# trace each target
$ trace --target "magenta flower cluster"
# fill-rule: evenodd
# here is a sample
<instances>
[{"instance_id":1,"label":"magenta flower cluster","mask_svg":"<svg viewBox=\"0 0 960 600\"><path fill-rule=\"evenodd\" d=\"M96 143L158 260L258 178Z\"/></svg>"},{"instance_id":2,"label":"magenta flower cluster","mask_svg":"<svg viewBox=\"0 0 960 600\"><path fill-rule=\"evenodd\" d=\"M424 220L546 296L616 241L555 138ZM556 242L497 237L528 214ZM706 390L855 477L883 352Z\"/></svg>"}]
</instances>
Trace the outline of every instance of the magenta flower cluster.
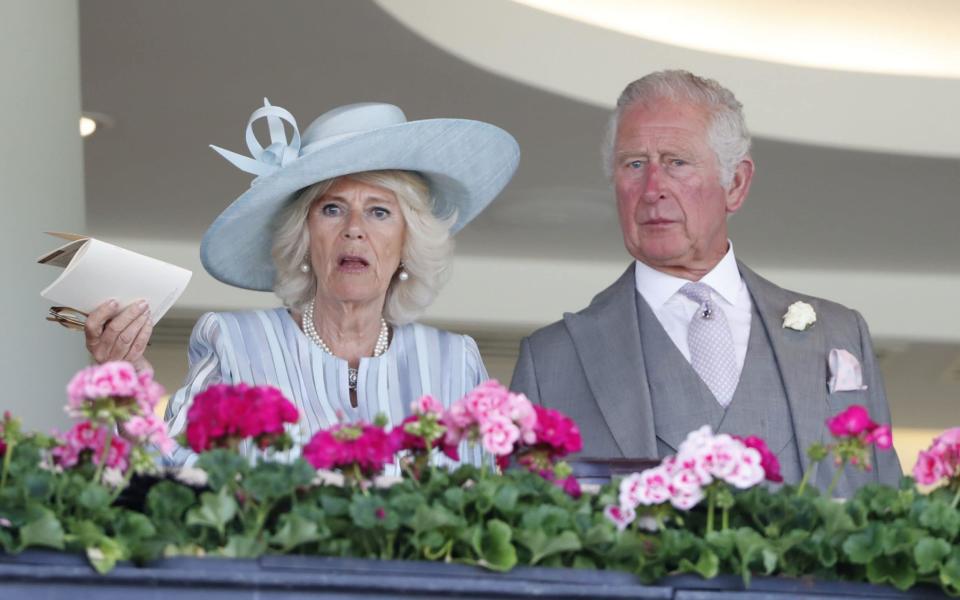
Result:
<instances>
[{"instance_id":1,"label":"magenta flower cluster","mask_svg":"<svg viewBox=\"0 0 960 600\"><path fill-rule=\"evenodd\" d=\"M392 463L397 449L392 442L389 434L384 428L368 423L342 424L317 432L303 449L302 456L316 469L357 468L363 476L369 477L380 472L385 465Z\"/></svg>"},{"instance_id":2,"label":"magenta flower cluster","mask_svg":"<svg viewBox=\"0 0 960 600\"><path fill-rule=\"evenodd\" d=\"M955 427L947 430L935 438L928 449L919 453L918 458L913 470L913 475L916 481L923 485L935 485L947 480L960 487L960 427Z\"/></svg>"},{"instance_id":3,"label":"magenta flower cluster","mask_svg":"<svg viewBox=\"0 0 960 600\"><path fill-rule=\"evenodd\" d=\"M412 403L411 409L412 414L404 419L401 423L390 431L390 442L397 451L426 452L428 448L424 436L411 433L410 428L422 430L432 422L439 426L436 437L432 440L430 449L436 448L452 460L459 460L458 444L452 439L448 442L445 433L447 427L443 424L444 408L442 404L430 395L426 395Z\"/></svg>"},{"instance_id":4,"label":"magenta flower cluster","mask_svg":"<svg viewBox=\"0 0 960 600\"><path fill-rule=\"evenodd\" d=\"M272 445L283 436L285 423L296 423L299 417L297 409L278 389L268 386L249 386L243 383L235 385L219 384L211 386L195 397L187 415L186 441L195 452L203 452L212 448L235 447L242 439L253 438L259 448L264 449Z\"/></svg>"},{"instance_id":5,"label":"magenta flower cluster","mask_svg":"<svg viewBox=\"0 0 960 600\"><path fill-rule=\"evenodd\" d=\"M860 405L851 405L845 410L826 421L827 426L833 436L837 438L858 438L866 445L874 445L880 450L889 450L892 446L892 432L889 425L879 425L872 421L866 408Z\"/></svg>"}]
</instances>

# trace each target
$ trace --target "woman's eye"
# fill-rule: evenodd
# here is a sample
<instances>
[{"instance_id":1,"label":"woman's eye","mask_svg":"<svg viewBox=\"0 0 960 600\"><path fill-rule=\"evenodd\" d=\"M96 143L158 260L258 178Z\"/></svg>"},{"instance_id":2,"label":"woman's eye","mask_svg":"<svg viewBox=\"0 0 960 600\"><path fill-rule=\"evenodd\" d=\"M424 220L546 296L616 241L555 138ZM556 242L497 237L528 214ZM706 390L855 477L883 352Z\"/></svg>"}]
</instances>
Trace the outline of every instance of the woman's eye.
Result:
<instances>
[{"instance_id":1,"label":"woman's eye","mask_svg":"<svg viewBox=\"0 0 960 600\"><path fill-rule=\"evenodd\" d=\"M390 216L391 212L387 209L382 207L375 207L371 209L371 213L375 218L380 219L384 219Z\"/></svg>"},{"instance_id":2,"label":"woman's eye","mask_svg":"<svg viewBox=\"0 0 960 600\"><path fill-rule=\"evenodd\" d=\"M684 166L688 164L686 160L680 159L671 159L669 165L675 167L680 167Z\"/></svg>"},{"instance_id":3,"label":"woman's eye","mask_svg":"<svg viewBox=\"0 0 960 600\"><path fill-rule=\"evenodd\" d=\"M338 205L330 203L322 206L321 209L321 213L325 216L337 216L341 214L342 210Z\"/></svg>"}]
</instances>

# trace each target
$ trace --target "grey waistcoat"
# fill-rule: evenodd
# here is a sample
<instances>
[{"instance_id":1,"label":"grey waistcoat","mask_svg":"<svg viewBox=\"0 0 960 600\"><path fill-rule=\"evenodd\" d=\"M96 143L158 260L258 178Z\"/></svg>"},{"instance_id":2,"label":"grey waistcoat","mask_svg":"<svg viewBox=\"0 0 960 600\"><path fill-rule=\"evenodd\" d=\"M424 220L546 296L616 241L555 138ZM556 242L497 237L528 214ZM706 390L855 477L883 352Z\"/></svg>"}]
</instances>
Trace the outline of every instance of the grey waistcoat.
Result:
<instances>
[{"instance_id":1,"label":"grey waistcoat","mask_svg":"<svg viewBox=\"0 0 960 600\"><path fill-rule=\"evenodd\" d=\"M726 410L722 407L670 338L642 296L636 294L641 340L654 417L658 454L661 458L674 453L689 432L706 424L711 426L714 432L744 436L755 435L764 439L771 450L777 454L785 482L797 483L803 475L790 413L783 384L765 327L754 306L745 363L733 398Z\"/></svg>"}]
</instances>

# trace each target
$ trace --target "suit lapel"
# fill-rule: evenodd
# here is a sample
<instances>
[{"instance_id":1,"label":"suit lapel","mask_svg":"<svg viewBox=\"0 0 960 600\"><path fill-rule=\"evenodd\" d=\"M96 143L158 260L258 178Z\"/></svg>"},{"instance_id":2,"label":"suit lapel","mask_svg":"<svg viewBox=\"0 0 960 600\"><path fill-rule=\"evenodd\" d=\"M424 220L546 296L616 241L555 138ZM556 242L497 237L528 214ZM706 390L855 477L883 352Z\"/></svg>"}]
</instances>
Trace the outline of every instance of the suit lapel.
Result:
<instances>
[{"instance_id":1,"label":"suit lapel","mask_svg":"<svg viewBox=\"0 0 960 600\"><path fill-rule=\"evenodd\" d=\"M637 315L634 269L632 263L625 273L610 287L599 294L587 309L579 313L565 315L564 320L572 338L592 392L602 414L622 454L630 458L655 458L657 454L653 414L640 339Z\"/></svg>"},{"instance_id":2,"label":"suit lapel","mask_svg":"<svg viewBox=\"0 0 960 600\"><path fill-rule=\"evenodd\" d=\"M738 262L738 266L769 337L784 386L794 427L802 467L805 471L809 466L809 459L805 450L813 444L822 441L827 410L826 385L826 360L822 324L817 324L803 331L782 328L782 319L789 306L801 298L769 282ZM804 298L814 304L816 310L815 300Z\"/></svg>"}]
</instances>

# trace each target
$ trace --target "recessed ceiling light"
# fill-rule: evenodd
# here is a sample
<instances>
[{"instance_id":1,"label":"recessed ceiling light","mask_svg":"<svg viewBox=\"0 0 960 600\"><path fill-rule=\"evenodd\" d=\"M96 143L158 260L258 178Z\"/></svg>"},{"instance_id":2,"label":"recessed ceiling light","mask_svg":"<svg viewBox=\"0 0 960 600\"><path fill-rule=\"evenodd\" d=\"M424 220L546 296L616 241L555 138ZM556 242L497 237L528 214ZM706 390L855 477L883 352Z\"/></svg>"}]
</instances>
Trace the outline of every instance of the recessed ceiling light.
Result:
<instances>
[{"instance_id":1,"label":"recessed ceiling light","mask_svg":"<svg viewBox=\"0 0 960 600\"><path fill-rule=\"evenodd\" d=\"M79 123L79 129L81 137L87 137L95 132L97 128L97 124L95 120L86 116L81 116Z\"/></svg>"},{"instance_id":2,"label":"recessed ceiling light","mask_svg":"<svg viewBox=\"0 0 960 600\"><path fill-rule=\"evenodd\" d=\"M112 127L114 123L113 119L105 114L93 112L84 112L80 118L79 123L79 131L81 136L85 138L88 137L97 131L98 127Z\"/></svg>"}]
</instances>

